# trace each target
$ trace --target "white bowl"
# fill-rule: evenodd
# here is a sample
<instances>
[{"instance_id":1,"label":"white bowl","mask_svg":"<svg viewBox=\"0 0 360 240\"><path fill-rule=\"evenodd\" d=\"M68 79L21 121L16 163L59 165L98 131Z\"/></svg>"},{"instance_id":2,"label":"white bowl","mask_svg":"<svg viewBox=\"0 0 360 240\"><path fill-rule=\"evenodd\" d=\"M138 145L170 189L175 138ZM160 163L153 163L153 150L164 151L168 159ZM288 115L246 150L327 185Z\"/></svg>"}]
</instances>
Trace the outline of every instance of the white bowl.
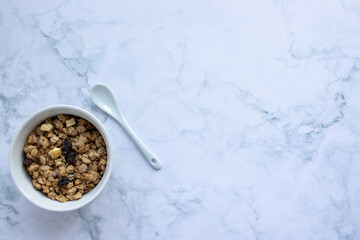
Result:
<instances>
[{"instance_id":1,"label":"white bowl","mask_svg":"<svg viewBox=\"0 0 360 240\"><path fill-rule=\"evenodd\" d=\"M26 119L14 137L11 144L9 159L11 175L17 187L24 196L32 203L44 209L54 211L71 211L82 207L94 200L101 192L104 188L110 177L112 169L112 148L109 135L100 121L94 116L92 114L81 108L69 105L54 105L40 110L34 113ZM55 200L52 200L40 191L36 190L32 184L32 179L26 171L23 165L24 156L23 149L28 136L39 124L47 118L61 113L73 115L83 118L90 122L101 134L105 142L107 151L107 164L105 172L102 178L95 188L83 195L82 199L62 203Z\"/></svg>"}]
</instances>

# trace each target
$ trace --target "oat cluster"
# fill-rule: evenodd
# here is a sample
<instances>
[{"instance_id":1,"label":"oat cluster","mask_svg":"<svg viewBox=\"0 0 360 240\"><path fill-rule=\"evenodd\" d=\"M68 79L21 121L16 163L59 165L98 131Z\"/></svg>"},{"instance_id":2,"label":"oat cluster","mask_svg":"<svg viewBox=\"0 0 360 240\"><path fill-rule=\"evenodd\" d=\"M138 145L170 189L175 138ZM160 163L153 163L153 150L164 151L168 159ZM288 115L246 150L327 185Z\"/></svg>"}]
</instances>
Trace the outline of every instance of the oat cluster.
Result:
<instances>
[{"instance_id":1,"label":"oat cluster","mask_svg":"<svg viewBox=\"0 0 360 240\"><path fill-rule=\"evenodd\" d=\"M42 123L29 135L24 147L25 158L24 161L25 168L32 178L32 183L36 189L46 194L50 198L62 202L79 199L86 193L93 189L101 179L105 171L107 160L107 153L105 143L100 133L92 124L85 120L75 116L62 114L47 119Z\"/></svg>"}]
</instances>

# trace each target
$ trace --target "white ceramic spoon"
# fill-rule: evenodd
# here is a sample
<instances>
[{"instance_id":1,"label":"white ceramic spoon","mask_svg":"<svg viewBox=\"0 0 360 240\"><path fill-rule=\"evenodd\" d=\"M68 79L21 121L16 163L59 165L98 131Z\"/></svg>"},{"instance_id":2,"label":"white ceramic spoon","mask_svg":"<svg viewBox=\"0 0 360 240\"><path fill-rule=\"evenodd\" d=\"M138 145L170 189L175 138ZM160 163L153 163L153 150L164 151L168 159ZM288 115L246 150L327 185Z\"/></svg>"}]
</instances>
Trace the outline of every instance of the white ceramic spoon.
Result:
<instances>
[{"instance_id":1,"label":"white ceramic spoon","mask_svg":"<svg viewBox=\"0 0 360 240\"><path fill-rule=\"evenodd\" d=\"M116 101L110 89L106 86L102 84L99 84L92 87L90 95L94 103L101 109L107 113L120 123L120 124L132 139L137 146L154 169L159 170L161 169L161 165L159 161L155 156L146 146L135 133L132 129L127 122L118 106Z\"/></svg>"}]
</instances>

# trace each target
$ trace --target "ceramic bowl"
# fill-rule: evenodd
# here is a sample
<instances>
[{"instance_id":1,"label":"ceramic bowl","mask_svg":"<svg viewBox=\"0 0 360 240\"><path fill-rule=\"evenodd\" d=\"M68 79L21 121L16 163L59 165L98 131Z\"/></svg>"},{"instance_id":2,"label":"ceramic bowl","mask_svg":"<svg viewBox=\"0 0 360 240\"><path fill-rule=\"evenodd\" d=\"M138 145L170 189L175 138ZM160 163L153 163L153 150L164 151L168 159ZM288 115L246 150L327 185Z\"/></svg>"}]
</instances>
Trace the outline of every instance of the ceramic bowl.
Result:
<instances>
[{"instance_id":1,"label":"ceramic bowl","mask_svg":"<svg viewBox=\"0 0 360 240\"><path fill-rule=\"evenodd\" d=\"M53 106L49 106L34 113L25 120L13 138L10 149L9 160L11 175L19 191L32 203L44 209L57 212L76 210L86 205L95 199L102 191L106 185L110 177L112 169L112 148L110 138L105 128L99 120L93 115L87 111L78 107L69 105L55 105ZM67 114L77 116L87 120L100 132L105 142L107 151L107 164L105 172L100 181L91 191L83 195L81 199L63 203L50 199L43 193L35 189L32 183L32 179L26 171L25 167L23 166L24 154L23 149L28 136L37 126L47 118L58 115L59 114Z\"/></svg>"}]
</instances>

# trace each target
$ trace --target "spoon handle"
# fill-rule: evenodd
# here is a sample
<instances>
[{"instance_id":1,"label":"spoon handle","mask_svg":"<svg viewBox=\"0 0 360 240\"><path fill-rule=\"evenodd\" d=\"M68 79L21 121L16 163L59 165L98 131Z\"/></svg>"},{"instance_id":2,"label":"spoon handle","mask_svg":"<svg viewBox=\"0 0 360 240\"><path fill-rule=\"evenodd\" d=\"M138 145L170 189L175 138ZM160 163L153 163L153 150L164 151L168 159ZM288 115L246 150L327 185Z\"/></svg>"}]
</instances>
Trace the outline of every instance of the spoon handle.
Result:
<instances>
[{"instance_id":1,"label":"spoon handle","mask_svg":"<svg viewBox=\"0 0 360 240\"><path fill-rule=\"evenodd\" d=\"M120 119L122 120L116 119L127 133L132 139L143 154L148 161L152 168L153 168L156 170L160 170L161 168L161 164L159 160L156 157L149 149L141 140L135 133L134 131L126 121L125 119Z\"/></svg>"}]
</instances>

